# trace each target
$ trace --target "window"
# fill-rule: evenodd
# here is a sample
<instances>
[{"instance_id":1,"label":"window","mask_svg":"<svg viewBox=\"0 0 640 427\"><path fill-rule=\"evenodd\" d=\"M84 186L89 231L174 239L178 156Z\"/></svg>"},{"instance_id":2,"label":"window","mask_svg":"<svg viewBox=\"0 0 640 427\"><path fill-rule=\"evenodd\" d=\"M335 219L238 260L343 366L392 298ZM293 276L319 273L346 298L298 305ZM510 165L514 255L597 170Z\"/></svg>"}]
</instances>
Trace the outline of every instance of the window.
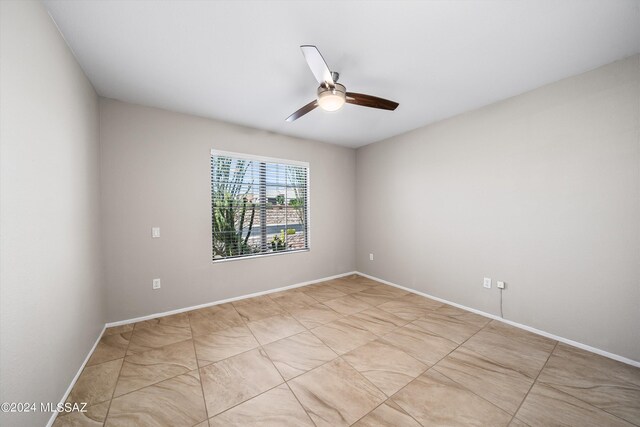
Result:
<instances>
[{"instance_id":1,"label":"window","mask_svg":"<svg viewBox=\"0 0 640 427\"><path fill-rule=\"evenodd\" d=\"M308 163L259 157L213 150L211 151L212 235L213 261L252 256L258 256L308 250Z\"/></svg>"}]
</instances>

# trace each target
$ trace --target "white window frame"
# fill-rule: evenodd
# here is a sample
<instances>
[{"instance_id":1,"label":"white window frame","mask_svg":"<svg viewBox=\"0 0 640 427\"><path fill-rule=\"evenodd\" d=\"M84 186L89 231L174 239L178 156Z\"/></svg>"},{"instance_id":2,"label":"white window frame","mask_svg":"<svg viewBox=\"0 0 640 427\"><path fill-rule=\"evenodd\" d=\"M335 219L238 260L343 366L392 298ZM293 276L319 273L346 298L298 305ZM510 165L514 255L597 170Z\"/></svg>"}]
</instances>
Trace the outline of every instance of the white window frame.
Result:
<instances>
[{"instance_id":1,"label":"white window frame","mask_svg":"<svg viewBox=\"0 0 640 427\"><path fill-rule=\"evenodd\" d=\"M273 252L266 252L253 255L248 255L225 258L214 259L212 252L211 259L214 264L267 257L309 252L311 249L311 193L310 167L309 162L263 156L221 150L215 149L211 149L210 156L224 156L259 162L275 163L294 166L306 167L306 209L306 248L285 251ZM212 224L213 219L213 213L210 207L211 223ZM209 175L211 179L212 172L210 163L209 168ZM209 236L213 239L213 228ZM213 200L211 200L210 206L212 205Z\"/></svg>"}]
</instances>

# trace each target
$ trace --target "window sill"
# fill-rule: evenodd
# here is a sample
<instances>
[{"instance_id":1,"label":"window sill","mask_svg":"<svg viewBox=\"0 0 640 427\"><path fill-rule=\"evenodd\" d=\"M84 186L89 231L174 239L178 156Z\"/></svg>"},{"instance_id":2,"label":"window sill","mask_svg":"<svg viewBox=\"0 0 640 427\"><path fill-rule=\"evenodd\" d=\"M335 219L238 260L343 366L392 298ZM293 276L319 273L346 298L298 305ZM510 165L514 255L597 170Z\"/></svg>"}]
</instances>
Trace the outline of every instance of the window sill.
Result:
<instances>
[{"instance_id":1,"label":"window sill","mask_svg":"<svg viewBox=\"0 0 640 427\"><path fill-rule=\"evenodd\" d=\"M215 264L235 261L251 259L255 259L292 254L305 252L309 252L311 250L308 248L304 249L285 251L277 252L261 254L228 258L224 258L212 260L212 263Z\"/></svg>"}]
</instances>

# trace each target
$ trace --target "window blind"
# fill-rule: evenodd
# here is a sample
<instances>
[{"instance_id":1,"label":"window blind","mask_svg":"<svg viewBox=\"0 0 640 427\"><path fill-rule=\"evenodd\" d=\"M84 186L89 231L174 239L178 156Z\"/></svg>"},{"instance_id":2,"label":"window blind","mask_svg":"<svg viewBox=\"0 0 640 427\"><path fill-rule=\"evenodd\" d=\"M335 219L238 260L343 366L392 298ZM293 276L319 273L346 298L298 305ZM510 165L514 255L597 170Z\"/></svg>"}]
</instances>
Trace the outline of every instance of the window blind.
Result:
<instances>
[{"instance_id":1,"label":"window blind","mask_svg":"<svg viewBox=\"0 0 640 427\"><path fill-rule=\"evenodd\" d=\"M295 251L308 250L308 201L308 180L309 170L308 163L269 158L212 150L211 155L211 196L213 261L245 257L285 253Z\"/></svg>"}]
</instances>

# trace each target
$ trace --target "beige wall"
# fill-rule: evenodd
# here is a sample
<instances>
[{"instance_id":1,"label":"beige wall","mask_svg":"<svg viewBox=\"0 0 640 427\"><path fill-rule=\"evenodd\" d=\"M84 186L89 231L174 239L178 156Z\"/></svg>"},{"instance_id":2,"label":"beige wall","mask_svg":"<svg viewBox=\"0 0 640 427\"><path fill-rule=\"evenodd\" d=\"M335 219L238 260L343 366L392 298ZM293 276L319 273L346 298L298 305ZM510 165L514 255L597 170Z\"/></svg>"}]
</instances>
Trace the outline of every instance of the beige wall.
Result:
<instances>
[{"instance_id":1,"label":"beige wall","mask_svg":"<svg viewBox=\"0 0 640 427\"><path fill-rule=\"evenodd\" d=\"M496 279L508 282L504 297L504 318L640 361L640 148L640 68L638 55L481 109L357 150L357 270L460 304L499 315L499 291L495 287ZM491 291L481 287L484 276L494 279ZM374 261L369 261L369 253L375 253Z\"/></svg>"},{"instance_id":2,"label":"beige wall","mask_svg":"<svg viewBox=\"0 0 640 427\"><path fill-rule=\"evenodd\" d=\"M98 127L98 107L97 96L40 2L0 1L0 8L0 199L0 398L0 402L58 402L100 333L106 319L100 258ZM51 414L37 412L29 414L0 414L0 426L29 426L44 425Z\"/></svg>"},{"instance_id":3,"label":"beige wall","mask_svg":"<svg viewBox=\"0 0 640 427\"><path fill-rule=\"evenodd\" d=\"M266 290L355 270L355 150L283 136L206 119L104 99L100 99L100 122L102 186L109 321L117 321ZM310 251L306 252L217 263L211 262L210 152L212 148L229 151L310 162ZM162 278L162 290L152 290L151 284L154 277ZM161 227L161 239L151 239L152 226ZM343 213L337 218L335 211Z\"/></svg>"}]
</instances>

